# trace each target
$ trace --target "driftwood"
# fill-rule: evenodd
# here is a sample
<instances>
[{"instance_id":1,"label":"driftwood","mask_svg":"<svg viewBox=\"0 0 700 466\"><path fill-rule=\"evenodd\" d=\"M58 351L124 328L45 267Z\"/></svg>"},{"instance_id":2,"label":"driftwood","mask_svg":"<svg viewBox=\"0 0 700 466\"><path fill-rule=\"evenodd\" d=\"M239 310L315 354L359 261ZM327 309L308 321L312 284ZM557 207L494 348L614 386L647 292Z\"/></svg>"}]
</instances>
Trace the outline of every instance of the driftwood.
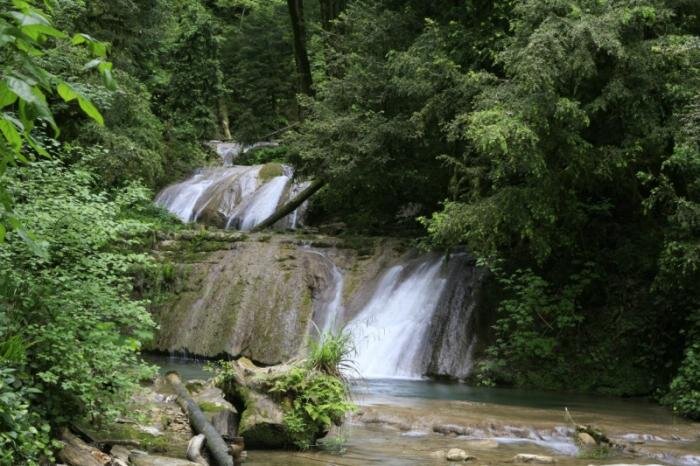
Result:
<instances>
[{"instance_id":1,"label":"driftwood","mask_svg":"<svg viewBox=\"0 0 700 466\"><path fill-rule=\"evenodd\" d=\"M206 439L206 446L215 465L220 466L234 466L233 458L229 454L229 447L221 436L212 425L194 400L176 372L171 372L166 375L166 379L173 387L178 396L176 401L178 404L189 417L191 425L198 434L203 434Z\"/></svg>"},{"instance_id":2,"label":"driftwood","mask_svg":"<svg viewBox=\"0 0 700 466\"><path fill-rule=\"evenodd\" d=\"M99 450L89 445L66 429L61 432L60 440L64 443L64 447L58 454L58 459L67 464L73 466L105 466L111 462L112 458Z\"/></svg>"},{"instance_id":3,"label":"driftwood","mask_svg":"<svg viewBox=\"0 0 700 466\"><path fill-rule=\"evenodd\" d=\"M195 436L189 441L186 455L188 460L192 461L199 464L203 466L209 466L209 464L205 457L202 454L202 450L205 444L206 438L203 434L200 434Z\"/></svg>"},{"instance_id":4,"label":"driftwood","mask_svg":"<svg viewBox=\"0 0 700 466\"><path fill-rule=\"evenodd\" d=\"M312 182L308 187L287 203L276 210L271 216L255 227L252 231L255 232L263 230L273 225L280 220L293 212L309 198L321 189L327 183L323 180L318 179Z\"/></svg>"}]
</instances>

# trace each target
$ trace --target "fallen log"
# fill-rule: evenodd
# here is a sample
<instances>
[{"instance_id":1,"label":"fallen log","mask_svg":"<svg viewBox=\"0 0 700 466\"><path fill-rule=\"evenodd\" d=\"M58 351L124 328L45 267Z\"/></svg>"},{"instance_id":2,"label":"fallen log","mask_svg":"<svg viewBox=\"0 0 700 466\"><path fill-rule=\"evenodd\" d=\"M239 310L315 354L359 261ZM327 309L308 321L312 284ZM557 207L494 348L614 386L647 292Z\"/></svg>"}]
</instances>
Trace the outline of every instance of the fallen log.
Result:
<instances>
[{"instance_id":1,"label":"fallen log","mask_svg":"<svg viewBox=\"0 0 700 466\"><path fill-rule=\"evenodd\" d=\"M105 454L99 450L90 446L66 429L61 432L60 439L64 444L64 448L58 453L58 459L71 466L105 466L111 462L111 457Z\"/></svg>"},{"instance_id":2,"label":"fallen log","mask_svg":"<svg viewBox=\"0 0 700 466\"><path fill-rule=\"evenodd\" d=\"M251 230L256 233L270 227L280 220L293 212L309 198L321 189L327 183L323 180L318 179L313 182L293 199L278 209L271 216Z\"/></svg>"},{"instance_id":3,"label":"fallen log","mask_svg":"<svg viewBox=\"0 0 700 466\"><path fill-rule=\"evenodd\" d=\"M202 434L200 434L195 436L189 441L186 455L188 460L194 462L203 466L209 466L209 464L202 454L202 449L204 448L204 444L206 440L205 436Z\"/></svg>"},{"instance_id":4,"label":"fallen log","mask_svg":"<svg viewBox=\"0 0 700 466\"><path fill-rule=\"evenodd\" d=\"M166 379L173 387L177 395L176 401L178 404L188 416L191 424L197 434L203 434L206 439L206 446L215 465L220 466L234 466L233 458L229 454L229 447L221 436L208 420L197 404L192 398L189 392L182 382L179 376L176 372L171 372L166 375Z\"/></svg>"}]
</instances>

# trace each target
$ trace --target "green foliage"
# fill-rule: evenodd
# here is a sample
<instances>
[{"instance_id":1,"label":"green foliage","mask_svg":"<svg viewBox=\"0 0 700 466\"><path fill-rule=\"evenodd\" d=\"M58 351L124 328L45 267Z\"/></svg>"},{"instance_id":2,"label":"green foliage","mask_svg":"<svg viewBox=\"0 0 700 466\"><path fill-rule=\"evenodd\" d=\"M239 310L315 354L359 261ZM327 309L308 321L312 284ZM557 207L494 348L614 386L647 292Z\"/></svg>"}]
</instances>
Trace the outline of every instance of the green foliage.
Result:
<instances>
[{"instance_id":1,"label":"green foliage","mask_svg":"<svg viewBox=\"0 0 700 466\"><path fill-rule=\"evenodd\" d=\"M103 124L103 117L90 100L77 89L45 69L41 60L47 48L58 42L63 47L85 45L96 58L89 62L85 68L98 68L108 86L112 86L111 63L105 61L106 46L85 34L75 34L72 39L64 32L55 28L43 9L33 1L13 1L1 0L0 5L0 54L2 61L0 79L0 177L8 166L27 162L36 154L48 156L48 152L37 140L33 130L40 122L51 126L56 135L59 131L47 98L55 93L66 102L77 102L82 111L99 124ZM8 227L19 231L20 236L29 237L11 211L12 207L8 193L0 186L0 243L4 238Z\"/></svg>"},{"instance_id":2,"label":"green foliage","mask_svg":"<svg viewBox=\"0 0 700 466\"><path fill-rule=\"evenodd\" d=\"M669 393L664 397L664 402L669 405L678 413L695 420L700 420L700 343L696 342L686 350L685 357L677 374L671 383Z\"/></svg>"},{"instance_id":3,"label":"green foliage","mask_svg":"<svg viewBox=\"0 0 700 466\"><path fill-rule=\"evenodd\" d=\"M152 225L129 217L128 212L150 201L150 192L134 184L112 194L94 190L95 177L87 171L66 168L57 160L8 171L2 181L14 199L16 217L42 241L35 243L41 254L31 251L16 233L11 233L0 247L0 341L6 349L10 341L22 348L10 363L21 383L14 395L23 399L32 423L58 425L85 417L97 421L115 412L147 368L139 362L138 352L143 341L149 338L154 326L144 302L132 301L133 286L131 276L136 269L152 267L150 258L136 251ZM17 444L14 453L36 462L36 453L31 446Z\"/></svg>"},{"instance_id":4,"label":"green foliage","mask_svg":"<svg viewBox=\"0 0 700 466\"><path fill-rule=\"evenodd\" d=\"M337 333L326 333L321 335L318 341L311 341L307 361L310 368L326 374L342 378L348 371L353 370L352 361L355 351L354 343L351 334L343 332Z\"/></svg>"},{"instance_id":5,"label":"green foliage","mask_svg":"<svg viewBox=\"0 0 700 466\"><path fill-rule=\"evenodd\" d=\"M510 15L512 34L496 57L496 68L471 75L478 89L468 105L446 124L447 137L461 145L461 155L445 157L455 171L451 199L425 223L434 242L446 248L464 243L490 265L496 265L505 291L495 329L495 340L482 373L485 382L499 380L522 385L598 391L621 394L649 393L669 382L697 334L698 295L694 288L698 278L696 211L697 195L697 87L700 81L697 65L700 54L697 23L688 5L666 1L546 2L534 1L517 2Z\"/></svg>"},{"instance_id":6,"label":"green foliage","mask_svg":"<svg viewBox=\"0 0 700 466\"><path fill-rule=\"evenodd\" d=\"M41 395L39 391L26 386L16 378L16 370L0 366L0 465L17 465L21 464L31 466L39 465L40 459L53 459L53 450L55 446L50 439L50 426L35 412L31 410L32 400ZM5 364L6 360L0 358L0 363Z\"/></svg>"},{"instance_id":7,"label":"green foliage","mask_svg":"<svg viewBox=\"0 0 700 466\"><path fill-rule=\"evenodd\" d=\"M240 155L236 159L236 164L245 165L257 165L270 163L274 162L279 163L288 163L289 149L285 146L281 146L277 147L265 147L251 150Z\"/></svg>"},{"instance_id":8,"label":"green foliage","mask_svg":"<svg viewBox=\"0 0 700 466\"><path fill-rule=\"evenodd\" d=\"M285 425L296 446L301 449L307 449L313 446L315 439L324 435L330 429L333 424L339 424L347 413L354 410L354 405L349 402L347 389L343 381L338 377L303 367L294 367L289 372L275 380L269 392L282 397L285 401Z\"/></svg>"}]
</instances>

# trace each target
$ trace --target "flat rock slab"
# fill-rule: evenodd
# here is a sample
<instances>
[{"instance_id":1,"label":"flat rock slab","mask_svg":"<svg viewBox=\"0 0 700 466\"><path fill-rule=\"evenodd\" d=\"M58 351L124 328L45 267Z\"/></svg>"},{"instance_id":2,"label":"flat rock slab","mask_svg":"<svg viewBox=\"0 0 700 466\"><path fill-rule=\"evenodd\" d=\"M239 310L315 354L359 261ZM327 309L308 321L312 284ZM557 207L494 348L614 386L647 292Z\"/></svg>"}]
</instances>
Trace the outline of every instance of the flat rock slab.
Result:
<instances>
[{"instance_id":1,"label":"flat rock slab","mask_svg":"<svg viewBox=\"0 0 700 466\"><path fill-rule=\"evenodd\" d=\"M199 464L186 460L166 457L147 455L132 455L130 458L130 463L134 466L200 466Z\"/></svg>"},{"instance_id":2,"label":"flat rock slab","mask_svg":"<svg viewBox=\"0 0 700 466\"><path fill-rule=\"evenodd\" d=\"M553 464L557 461L553 457L541 455L527 454L518 454L511 460L516 463L537 464Z\"/></svg>"}]
</instances>

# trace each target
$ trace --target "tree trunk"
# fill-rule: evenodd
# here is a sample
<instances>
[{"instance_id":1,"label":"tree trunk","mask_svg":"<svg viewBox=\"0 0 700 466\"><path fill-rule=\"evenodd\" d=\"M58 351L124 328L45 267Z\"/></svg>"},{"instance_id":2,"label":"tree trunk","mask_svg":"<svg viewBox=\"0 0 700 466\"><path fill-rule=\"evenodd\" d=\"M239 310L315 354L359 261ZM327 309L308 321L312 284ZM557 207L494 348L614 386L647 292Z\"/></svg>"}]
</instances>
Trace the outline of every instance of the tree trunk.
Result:
<instances>
[{"instance_id":1,"label":"tree trunk","mask_svg":"<svg viewBox=\"0 0 700 466\"><path fill-rule=\"evenodd\" d=\"M347 1L345 0L319 0L320 4L322 24L323 29L329 32L332 28L332 21L336 19L344 9L346 5Z\"/></svg>"},{"instance_id":2,"label":"tree trunk","mask_svg":"<svg viewBox=\"0 0 700 466\"><path fill-rule=\"evenodd\" d=\"M286 204L277 209L275 213L252 230L255 232L260 231L272 226L278 221L290 214L305 202L309 198L321 189L326 183L325 181L319 179L314 181L311 185Z\"/></svg>"},{"instance_id":3,"label":"tree trunk","mask_svg":"<svg viewBox=\"0 0 700 466\"><path fill-rule=\"evenodd\" d=\"M295 60L299 77L299 88L301 93L309 96L313 96L313 86L310 65L306 43L306 32L303 5L303 0L287 0L292 25Z\"/></svg>"},{"instance_id":4,"label":"tree trunk","mask_svg":"<svg viewBox=\"0 0 700 466\"><path fill-rule=\"evenodd\" d=\"M230 131L230 125L228 113L228 108L225 101L223 97L219 97L219 111L222 136L224 140L228 141L232 140L232 135Z\"/></svg>"},{"instance_id":5,"label":"tree trunk","mask_svg":"<svg viewBox=\"0 0 700 466\"><path fill-rule=\"evenodd\" d=\"M171 372L166 375L166 379L173 387L177 395L177 402L183 410L187 414L196 433L205 435L206 441L206 446L210 453L215 465L220 466L234 466L233 458L229 454L229 447L221 436L211 424L191 396L187 388L183 385L179 376L176 372Z\"/></svg>"}]
</instances>

